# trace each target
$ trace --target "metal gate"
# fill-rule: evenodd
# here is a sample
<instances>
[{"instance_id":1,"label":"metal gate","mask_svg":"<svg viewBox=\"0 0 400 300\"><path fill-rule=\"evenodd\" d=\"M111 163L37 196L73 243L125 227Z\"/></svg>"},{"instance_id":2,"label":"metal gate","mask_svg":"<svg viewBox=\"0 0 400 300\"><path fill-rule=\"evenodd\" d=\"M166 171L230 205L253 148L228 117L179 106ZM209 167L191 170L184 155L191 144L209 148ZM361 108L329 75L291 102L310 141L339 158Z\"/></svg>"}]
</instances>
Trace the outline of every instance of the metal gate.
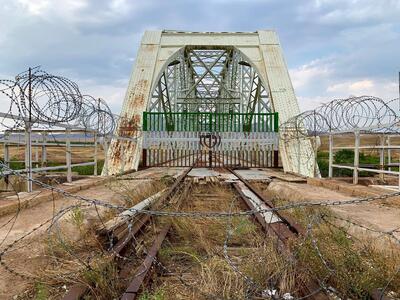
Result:
<instances>
[{"instance_id":1,"label":"metal gate","mask_svg":"<svg viewBox=\"0 0 400 300\"><path fill-rule=\"evenodd\" d=\"M187 113L173 113L175 128L168 127L164 113L152 113L144 112L143 127L143 144L142 165L149 167L157 166L174 167L183 167L195 165L201 167L278 167L278 117L277 113L254 114L254 122L251 127L244 128L242 121L246 119L246 114ZM211 129L209 132L204 129Z\"/></svg>"}]
</instances>

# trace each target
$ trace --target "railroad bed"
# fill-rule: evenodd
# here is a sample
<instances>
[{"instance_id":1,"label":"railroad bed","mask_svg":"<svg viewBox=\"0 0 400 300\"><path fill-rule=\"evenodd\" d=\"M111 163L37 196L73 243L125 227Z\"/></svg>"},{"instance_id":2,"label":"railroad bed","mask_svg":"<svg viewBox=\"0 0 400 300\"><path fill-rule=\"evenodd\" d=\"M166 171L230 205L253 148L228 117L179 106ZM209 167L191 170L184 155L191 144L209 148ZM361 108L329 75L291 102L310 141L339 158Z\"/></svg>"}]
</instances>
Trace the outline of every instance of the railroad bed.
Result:
<instances>
[{"instance_id":1,"label":"railroad bed","mask_svg":"<svg viewBox=\"0 0 400 300\"><path fill-rule=\"evenodd\" d=\"M268 209L272 205L238 174L226 168L218 171L229 175L223 181L209 179L202 182L187 176L193 168L188 168L167 191L158 194L144 202L152 202L152 209L162 209L165 215L141 215L128 211L108 222L99 232L110 251L119 263L119 284L128 285L121 299L136 299L160 293L167 299L197 299L220 298L239 299L279 295L276 286L286 290L285 297L304 296L312 295L310 299L328 299L312 279L304 279L299 275L288 273L287 263L291 270L295 265L286 259L282 246L287 246L289 239L296 237L302 229L288 216L269 212L253 215L239 215L243 211ZM78 299L89 290L84 286L76 285L63 299ZM273 260L271 265L260 268L260 262ZM217 213L212 217L203 214L211 211ZM226 213L235 215L227 217Z\"/></svg>"},{"instance_id":2,"label":"railroad bed","mask_svg":"<svg viewBox=\"0 0 400 300\"><path fill-rule=\"evenodd\" d=\"M85 258L79 256L82 246L75 252L68 250L68 255L77 258L75 274L72 281L69 269L64 271L63 275L56 278L65 278L66 292L57 292L64 300L77 299L225 299L338 299L350 292L371 299L390 299L382 296L381 290L364 288L363 283L358 286L361 276L366 273L378 287L388 283L391 291L398 279L388 280L394 269L382 270L380 278L377 272L369 274L364 261L356 261L360 258L349 253L349 249L358 250L343 234L343 228L339 226L339 230L324 227L330 219L330 213L323 207L298 209L294 206L282 210L287 201L272 198L262 191L272 179L251 170L233 170L225 168L208 169L191 167L186 169L174 180L170 177L161 177L163 183L151 194L132 204L129 208L107 216L99 214L96 220L95 241L91 240L92 236L82 231L82 238L87 248ZM120 178L120 182L139 180L128 176ZM349 258L354 260L359 270L353 270L354 265L347 262ZM365 260L369 268L373 262L368 255ZM302 180L289 176L288 180L297 182ZM339 258L337 264L333 259L332 252ZM69 242L61 239L64 249ZM352 292L356 283L360 290ZM60 297L48 297L56 300ZM97 258L96 253L103 253ZM127 198L135 196L130 193ZM53 285L60 286L59 281ZM252 178L251 182L244 178ZM349 279L345 277L349 271Z\"/></svg>"}]
</instances>

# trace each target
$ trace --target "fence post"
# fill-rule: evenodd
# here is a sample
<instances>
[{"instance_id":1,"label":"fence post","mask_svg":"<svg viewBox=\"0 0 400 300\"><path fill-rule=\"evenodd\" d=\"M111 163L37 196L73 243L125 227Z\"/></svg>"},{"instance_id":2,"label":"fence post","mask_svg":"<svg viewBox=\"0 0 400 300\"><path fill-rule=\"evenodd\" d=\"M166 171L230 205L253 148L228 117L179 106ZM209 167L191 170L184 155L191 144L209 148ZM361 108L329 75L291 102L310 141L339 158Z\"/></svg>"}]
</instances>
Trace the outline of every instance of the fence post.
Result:
<instances>
[{"instance_id":1,"label":"fence post","mask_svg":"<svg viewBox=\"0 0 400 300\"><path fill-rule=\"evenodd\" d=\"M380 146L381 146L379 151L380 157L380 170L383 171L384 169L385 160L384 151L385 141L385 137L386 136L382 135L380 137ZM384 181L384 173L380 173L379 176L380 180L383 181Z\"/></svg>"},{"instance_id":2,"label":"fence post","mask_svg":"<svg viewBox=\"0 0 400 300\"><path fill-rule=\"evenodd\" d=\"M25 123L25 169L27 173L27 192L32 192L32 163L32 152L31 154L32 148L32 139L31 141L32 135L31 137L32 133L31 123L27 120Z\"/></svg>"},{"instance_id":3,"label":"fence post","mask_svg":"<svg viewBox=\"0 0 400 300\"><path fill-rule=\"evenodd\" d=\"M35 148L35 167L38 168L39 164L38 166L39 162L39 147L38 145L39 141L37 136L36 134L35 141L35 145L36 143Z\"/></svg>"},{"instance_id":4,"label":"fence post","mask_svg":"<svg viewBox=\"0 0 400 300\"><path fill-rule=\"evenodd\" d=\"M329 137L329 164L328 177L331 178L333 177L333 166L332 168L333 162L333 136L330 132Z\"/></svg>"},{"instance_id":5,"label":"fence post","mask_svg":"<svg viewBox=\"0 0 400 300\"><path fill-rule=\"evenodd\" d=\"M392 171L392 169L390 165L391 165L391 144L390 135L388 135L387 138L388 154L388 159L389 171Z\"/></svg>"},{"instance_id":6,"label":"fence post","mask_svg":"<svg viewBox=\"0 0 400 300\"><path fill-rule=\"evenodd\" d=\"M300 139L298 135L297 137L297 167L298 171L297 169L298 174L301 174L301 163L300 150L301 150L300 143Z\"/></svg>"},{"instance_id":7,"label":"fence post","mask_svg":"<svg viewBox=\"0 0 400 300\"><path fill-rule=\"evenodd\" d=\"M96 176L98 175L97 162L97 132L94 132L93 136L94 140L94 175Z\"/></svg>"},{"instance_id":8,"label":"fence post","mask_svg":"<svg viewBox=\"0 0 400 300\"><path fill-rule=\"evenodd\" d=\"M70 135L71 131L68 127L68 129L66 129L66 155L67 173L67 182L72 182L72 177L71 158L71 152Z\"/></svg>"},{"instance_id":9,"label":"fence post","mask_svg":"<svg viewBox=\"0 0 400 300\"><path fill-rule=\"evenodd\" d=\"M41 167L45 167L47 164L47 150L46 146L47 140L47 132L43 131L42 134L42 148L41 146L42 154L41 163Z\"/></svg>"},{"instance_id":10,"label":"fence post","mask_svg":"<svg viewBox=\"0 0 400 300\"><path fill-rule=\"evenodd\" d=\"M358 177L359 159L359 154L360 138L360 134L359 130L357 130L354 132L355 136L355 142L354 157L353 182L353 184L358 184Z\"/></svg>"},{"instance_id":11,"label":"fence post","mask_svg":"<svg viewBox=\"0 0 400 300\"><path fill-rule=\"evenodd\" d=\"M9 138L9 134L7 131L4 135L4 141L5 139L4 146L4 164L9 167L9 163L10 159L9 154L9 147L7 141Z\"/></svg>"},{"instance_id":12,"label":"fence post","mask_svg":"<svg viewBox=\"0 0 400 300\"><path fill-rule=\"evenodd\" d=\"M103 140L104 156L104 165L103 167L104 173L107 177L108 175L108 161L107 157L108 149L108 145L107 136L104 136Z\"/></svg>"},{"instance_id":13,"label":"fence post","mask_svg":"<svg viewBox=\"0 0 400 300\"><path fill-rule=\"evenodd\" d=\"M9 147L7 141L9 138L9 133L7 130L4 135L4 141L5 139L4 146L4 163L8 168L9 166L10 158L9 151ZM9 186L9 176L5 174L4 179L6 186L6 190L8 190Z\"/></svg>"}]
</instances>

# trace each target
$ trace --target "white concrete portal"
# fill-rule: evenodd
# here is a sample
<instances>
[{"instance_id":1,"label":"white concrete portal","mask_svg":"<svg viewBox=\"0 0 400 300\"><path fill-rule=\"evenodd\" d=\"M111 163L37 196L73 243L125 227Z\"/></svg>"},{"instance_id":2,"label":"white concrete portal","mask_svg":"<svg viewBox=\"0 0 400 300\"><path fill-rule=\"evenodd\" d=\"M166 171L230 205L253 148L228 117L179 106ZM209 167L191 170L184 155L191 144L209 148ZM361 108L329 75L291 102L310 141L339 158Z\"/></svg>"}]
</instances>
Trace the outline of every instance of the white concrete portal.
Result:
<instances>
[{"instance_id":1,"label":"white concrete portal","mask_svg":"<svg viewBox=\"0 0 400 300\"><path fill-rule=\"evenodd\" d=\"M146 31L142 39L125 97L121 115L124 121L118 124L116 135L122 134L133 137L140 136L136 141L124 141L112 140L107 157L109 174L116 174L122 171L137 169L141 156L143 138L138 134L142 125L142 115L147 107L153 92L160 79L164 69L174 63L174 55L183 48L189 46L195 46L204 49L213 49L227 47L232 47L240 51L247 61L257 72L263 85L268 92L273 112L278 112L280 124L300 113L299 107L289 75L277 34L271 30L260 30L255 32L189 32L167 31ZM298 171L298 152L313 154L311 144L307 141L300 144L279 145L280 157L285 171ZM305 159L301 164L300 173L307 176L313 176L314 168L313 164L314 160ZM126 159L122 163L121 156L121 143L125 143L122 148ZM308 158L311 155L303 155Z\"/></svg>"}]
</instances>

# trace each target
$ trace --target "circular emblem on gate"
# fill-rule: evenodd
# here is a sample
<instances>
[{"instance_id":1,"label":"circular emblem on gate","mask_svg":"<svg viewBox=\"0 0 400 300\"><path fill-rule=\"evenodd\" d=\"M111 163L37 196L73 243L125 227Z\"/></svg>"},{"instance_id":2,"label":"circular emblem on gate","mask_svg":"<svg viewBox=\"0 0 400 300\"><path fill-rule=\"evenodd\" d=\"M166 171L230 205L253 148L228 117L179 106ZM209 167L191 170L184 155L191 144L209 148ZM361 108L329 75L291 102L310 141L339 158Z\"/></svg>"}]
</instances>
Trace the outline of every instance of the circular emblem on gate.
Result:
<instances>
[{"instance_id":1,"label":"circular emblem on gate","mask_svg":"<svg viewBox=\"0 0 400 300\"><path fill-rule=\"evenodd\" d=\"M212 149L215 147L219 146L221 143L221 137L218 135L214 133L209 133L205 134L201 134L200 137L200 143L203 147L207 147L208 149Z\"/></svg>"}]
</instances>

